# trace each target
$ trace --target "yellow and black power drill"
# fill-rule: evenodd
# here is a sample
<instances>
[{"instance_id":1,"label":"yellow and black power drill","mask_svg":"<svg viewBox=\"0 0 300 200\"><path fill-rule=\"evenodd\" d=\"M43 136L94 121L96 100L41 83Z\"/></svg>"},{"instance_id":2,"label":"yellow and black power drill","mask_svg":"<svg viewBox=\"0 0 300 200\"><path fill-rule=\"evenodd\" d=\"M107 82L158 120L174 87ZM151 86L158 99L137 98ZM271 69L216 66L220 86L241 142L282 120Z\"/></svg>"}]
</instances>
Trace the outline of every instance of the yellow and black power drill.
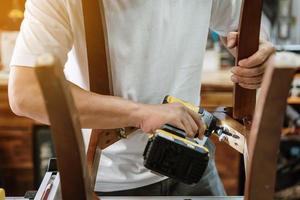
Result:
<instances>
[{"instance_id":1,"label":"yellow and black power drill","mask_svg":"<svg viewBox=\"0 0 300 200\"><path fill-rule=\"evenodd\" d=\"M188 138L186 133L182 129L166 124L161 129L157 130L155 134L151 135L145 148L143 156L144 156L144 163L145 167L156 173L173 178L187 184L193 184L198 182L201 178L208 164L209 158L209 150L200 143L198 139ZM209 137L213 134L220 136L223 134L234 137L234 135L228 132L225 127L220 126L216 117L204 109L172 96L165 96L163 103L173 103L178 102L184 105L188 108L199 114L206 126L205 136Z\"/></svg>"}]
</instances>

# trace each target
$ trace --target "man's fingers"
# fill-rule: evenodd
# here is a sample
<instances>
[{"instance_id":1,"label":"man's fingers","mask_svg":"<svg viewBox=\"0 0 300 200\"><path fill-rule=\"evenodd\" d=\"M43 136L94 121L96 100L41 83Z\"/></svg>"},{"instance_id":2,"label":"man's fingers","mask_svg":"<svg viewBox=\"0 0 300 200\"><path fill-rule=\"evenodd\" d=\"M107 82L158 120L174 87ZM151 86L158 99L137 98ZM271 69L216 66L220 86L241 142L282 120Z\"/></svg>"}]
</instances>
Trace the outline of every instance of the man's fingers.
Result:
<instances>
[{"instance_id":1,"label":"man's fingers","mask_svg":"<svg viewBox=\"0 0 300 200\"><path fill-rule=\"evenodd\" d=\"M232 48L236 47L238 39L238 33L236 32L230 32L227 37L227 48Z\"/></svg>"},{"instance_id":2,"label":"man's fingers","mask_svg":"<svg viewBox=\"0 0 300 200\"><path fill-rule=\"evenodd\" d=\"M184 127L183 131L184 130L188 136L189 137L193 138L195 134L195 133L192 128L192 126L190 122L187 118L183 118L182 121L182 123Z\"/></svg>"},{"instance_id":3,"label":"man's fingers","mask_svg":"<svg viewBox=\"0 0 300 200\"><path fill-rule=\"evenodd\" d=\"M205 133L206 128L207 128L203 119L202 117L201 120L201 126L198 131L198 138L203 139L203 137Z\"/></svg>"},{"instance_id":4,"label":"man's fingers","mask_svg":"<svg viewBox=\"0 0 300 200\"><path fill-rule=\"evenodd\" d=\"M233 68L232 71L233 74L231 78L232 81L239 84L242 87L248 89L256 89L260 88L263 77L264 71L270 60L271 55L275 52L275 49L271 43L265 41L261 41L261 44L259 50L254 54L248 58L241 60L238 64L239 66Z\"/></svg>"},{"instance_id":5,"label":"man's fingers","mask_svg":"<svg viewBox=\"0 0 300 200\"><path fill-rule=\"evenodd\" d=\"M264 69L263 67L253 68L248 68L234 67L237 68L233 71L234 75L231 76L231 80L235 83L237 83L242 87L248 89L256 89L260 88L263 77ZM261 70L258 70L259 69ZM241 71L238 71L239 70ZM249 77L246 77L247 76Z\"/></svg>"},{"instance_id":6,"label":"man's fingers","mask_svg":"<svg viewBox=\"0 0 300 200\"><path fill-rule=\"evenodd\" d=\"M190 109L188 109L188 112L193 119L197 126L197 131L202 125L202 121L198 113L195 112Z\"/></svg>"},{"instance_id":7,"label":"man's fingers","mask_svg":"<svg viewBox=\"0 0 300 200\"><path fill-rule=\"evenodd\" d=\"M262 75L255 77L247 78L249 77L244 77L233 75L232 75L231 79L234 83L245 84L260 84L262 82L263 76L264 75Z\"/></svg>"},{"instance_id":8,"label":"man's fingers","mask_svg":"<svg viewBox=\"0 0 300 200\"><path fill-rule=\"evenodd\" d=\"M203 120L198 113L196 113L193 111L189 109L189 112L193 118L197 125L197 128L199 129L196 130L198 137L202 139L206 129L206 126Z\"/></svg>"},{"instance_id":9,"label":"man's fingers","mask_svg":"<svg viewBox=\"0 0 300 200\"><path fill-rule=\"evenodd\" d=\"M198 124L197 123L192 116L193 115L189 115L188 113L188 117L187 117L190 123L193 133L195 133L195 135L198 131Z\"/></svg>"},{"instance_id":10,"label":"man's fingers","mask_svg":"<svg viewBox=\"0 0 300 200\"><path fill-rule=\"evenodd\" d=\"M237 66L232 68L231 71L234 75L244 77L255 77L263 74L265 70L265 66L263 64L262 66L253 68L246 68Z\"/></svg>"},{"instance_id":11,"label":"man's fingers","mask_svg":"<svg viewBox=\"0 0 300 200\"><path fill-rule=\"evenodd\" d=\"M240 66L249 68L257 66L262 64L269 58L271 54L275 52L275 48L271 45L267 43L268 44L261 45L260 49L254 54L248 58L244 59L240 61L239 61L238 65Z\"/></svg>"},{"instance_id":12,"label":"man's fingers","mask_svg":"<svg viewBox=\"0 0 300 200\"><path fill-rule=\"evenodd\" d=\"M185 131L186 133L186 129L185 126L181 120L179 120L175 123L169 123L173 126L176 127Z\"/></svg>"}]
</instances>

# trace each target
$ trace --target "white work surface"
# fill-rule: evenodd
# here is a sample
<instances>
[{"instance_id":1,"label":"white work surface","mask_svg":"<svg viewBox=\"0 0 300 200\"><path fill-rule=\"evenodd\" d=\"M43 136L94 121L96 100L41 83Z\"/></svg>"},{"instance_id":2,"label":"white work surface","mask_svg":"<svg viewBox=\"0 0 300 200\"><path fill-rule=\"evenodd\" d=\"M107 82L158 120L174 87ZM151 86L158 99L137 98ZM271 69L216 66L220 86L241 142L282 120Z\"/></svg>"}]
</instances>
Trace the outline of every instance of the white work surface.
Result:
<instances>
[{"instance_id":1,"label":"white work surface","mask_svg":"<svg viewBox=\"0 0 300 200\"><path fill-rule=\"evenodd\" d=\"M179 197L175 197L157 196L153 197L149 196L149 197L136 196L134 197L101 197L101 200L243 200L243 197L183 197L185 196ZM25 198L19 197L8 197L5 199L10 200L25 200Z\"/></svg>"},{"instance_id":2,"label":"white work surface","mask_svg":"<svg viewBox=\"0 0 300 200\"><path fill-rule=\"evenodd\" d=\"M146 197L142 197L138 196L140 197L101 197L101 200L243 200L243 197L184 197L186 196L176 197L156 196L157 197L152 196Z\"/></svg>"}]
</instances>

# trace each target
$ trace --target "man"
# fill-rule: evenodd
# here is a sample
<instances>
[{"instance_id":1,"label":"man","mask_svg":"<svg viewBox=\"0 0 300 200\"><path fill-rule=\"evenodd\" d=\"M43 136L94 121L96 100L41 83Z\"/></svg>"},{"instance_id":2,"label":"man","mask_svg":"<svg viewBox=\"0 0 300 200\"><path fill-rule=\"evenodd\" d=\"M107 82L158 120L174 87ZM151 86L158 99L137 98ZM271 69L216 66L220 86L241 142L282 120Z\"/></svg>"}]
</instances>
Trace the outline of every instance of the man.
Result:
<instances>
[{"instance_id":1,"label":"man","mask_svg":"<svg viewBox=\"0 0 300 200\"><path fill-rule=\"evenodd\" d=\"M201 121L197 115L185 108L181 104L159 105L163 97L168 94L184 99L195 104L199 104L200 81L202 64L209 27L223 36L223 41L233 53L236 45L236 33L229 33L237 30L239 18L240 0L155 0L151 1L135 0L104 0L104 7L107 24L114 96L107 96L95 94L87 91L88 85L87 63L81 1L73 0L28 0L24 19L13 57L9 85L9 94L11 108L16 114L29 117L44 123L49 123L42 97L33 70L37 56L46 52L50 52L57 56L63 64L67 62L67 56L75 58L75 62L67 64L65 72L70 81L70 85L80 117L81 125L85 128L117 128L131 126L141 128L126 140L122 140L107 148L102 154L99 173L95 190L105 195L226 195L217 173L213 158L214 148L211 142L207 142L212 158L202 180L194 186L185 185L174 180L156 175L143 167L142 153L148 138L147 134L167 123L183 129L192 137L202 130ZM260 50L251 57L240 62L238 67L233 68L232 80L246 88L255 89L259 87L262 80L263 72L274 49L268 42L262 40ZM89 133L84 133L85 139Z\"/></svg>"}]
</instances>

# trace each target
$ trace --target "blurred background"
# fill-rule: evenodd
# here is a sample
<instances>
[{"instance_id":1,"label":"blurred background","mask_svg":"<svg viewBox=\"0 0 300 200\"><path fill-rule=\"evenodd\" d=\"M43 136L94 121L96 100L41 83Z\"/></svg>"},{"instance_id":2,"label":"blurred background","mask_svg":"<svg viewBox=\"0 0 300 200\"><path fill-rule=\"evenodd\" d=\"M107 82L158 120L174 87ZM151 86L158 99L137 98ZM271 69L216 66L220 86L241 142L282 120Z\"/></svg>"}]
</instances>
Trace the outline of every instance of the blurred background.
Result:
<instances>
[{"instance_id":1,"label":"blurred background","mask_svg":"<svg viewBox=\"0 0 300 200\"><path fill-rule=\"evenodd\" d=\"M16 39L23 16L25 0L0 0L0 187L5 188L8 196L17 196L24 195L27 190L36 190L39 185L47 167L48 159L55 156L51 139L51 135L49 127L45 126L26 118L16 116L11 112L8 104L7 91L7 87L9 68L9 64ZM285 119L282 132L282 139L278 161L278 168L276 189L278 198L285 197L289 200L288 196L300 189L300 140L299 136L300 118L300 74L296 74L294 81L291 87ZM224 47L220 44L219 37L216 33L210 32L208 36L207 49L204 64L204 71L202 79L201 105L209 110L221 106L232 106L232 93L233 85L230 80L230 67L234 65L234 59ZM270 40L275 44L278 51L291 51L300 54L300 0L264 0L264 14L262 22L266 31L270 36ZM241 155L224 145L215 140L217 148L216 160L218 169L225 186L227 193L231 195L237 195L242 194L244 185L243 162Z\"/></svg>"}]
</instances>

